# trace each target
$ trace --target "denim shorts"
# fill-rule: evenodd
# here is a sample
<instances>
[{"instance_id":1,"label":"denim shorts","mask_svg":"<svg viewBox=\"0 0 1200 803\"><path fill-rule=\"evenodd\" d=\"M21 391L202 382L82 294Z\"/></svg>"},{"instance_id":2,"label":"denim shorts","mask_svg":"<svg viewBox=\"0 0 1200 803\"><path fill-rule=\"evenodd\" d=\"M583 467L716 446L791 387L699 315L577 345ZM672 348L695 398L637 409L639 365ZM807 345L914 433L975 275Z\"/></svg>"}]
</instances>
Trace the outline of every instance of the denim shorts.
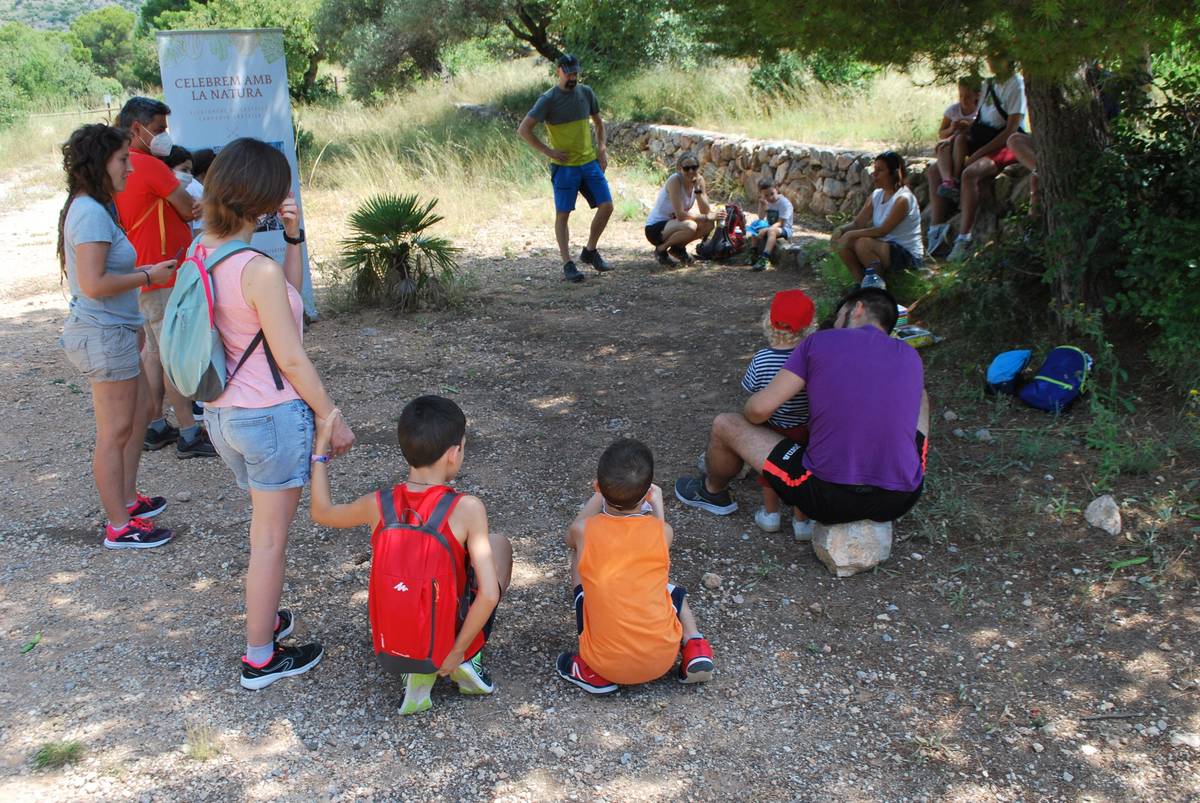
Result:
<instances>
[{"instance_id":1,"label":"denim shorts","mask_svg":"<svg viewBox=\"0 0 1200 803\"><path fill-rule=\"evenodd\" d=\"M233 472L239 487L245 490L276 491L302 487L309 481L314 430L314 413L303 400L292 400L269 407L261 408L222 407L205 406L205 421L211 441L223 460Z\"/></svg>"},{"instance_id":2,"label":"denim shorts","mask_svg":"<svg viewBox=\"0 0 1200 803\"><path fill-rule=\"evenodd\" d=\"M99 325L82 321L72 316L68 318L59 342L71 363L88 379L95 382L107 382L124 381L137 378L142 370L138 345L138 329L122 325Z\"/></svg>"}]
</instances>

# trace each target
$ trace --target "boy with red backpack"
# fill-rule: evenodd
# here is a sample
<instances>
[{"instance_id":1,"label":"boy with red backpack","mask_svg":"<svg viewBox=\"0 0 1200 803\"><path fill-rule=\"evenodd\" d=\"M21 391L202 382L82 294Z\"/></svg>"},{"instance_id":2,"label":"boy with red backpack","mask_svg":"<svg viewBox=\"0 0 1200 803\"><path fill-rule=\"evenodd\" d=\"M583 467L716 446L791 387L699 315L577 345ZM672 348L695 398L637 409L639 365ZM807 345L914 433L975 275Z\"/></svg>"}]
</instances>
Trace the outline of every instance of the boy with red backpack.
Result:
<instances>
[{"instance_id":1,"label":"boy with red backpack","mask_svg":"<svg viewBox=\"0 0 1200 803\"><path fill-rule=\"evenodd\" d=\"M402 411L398 425L398 442L410 468L408 478L398 485L362 496L350 504L332 504L326 463L320 460L328 448L331 426L324 422L317 431L313 461L311 515L315 523L340 529L371 525L373 557L369 593L369 608L375 651L382 666L404 678L405 696L399 712L405 716L431 708L430 691L439 676L449 676L465 695L491 694L495 688L482 664L482 648L491 631L496 607L511 578L512 552L508 538L488 531L487 511L478 497L460 494L449 486L464 461L466 420L459 406L449 399L431 395L415 398Z\"/></svg>"},{"instance_id":2,"label":"boy with red backpack","mask_svg":"<svg viewBox=\"0 0 1200 803\"><path fill-rule=\"evenodd\" d=\"M699 630L684 589L669 582L669 553L674 530L665 522L661 489L652 483L653 457L649 448L635 439L621 438L608 447L599 460L594 493L569 528L566 542L572 554L573 593L579 640L578 651L560 653L554 666L559 676L594 696L615 693L619 686L646 683L666 674L679 658L677 678L680 683L702 683L713 677L713 651Z\"/></svg>"}]
</instances>

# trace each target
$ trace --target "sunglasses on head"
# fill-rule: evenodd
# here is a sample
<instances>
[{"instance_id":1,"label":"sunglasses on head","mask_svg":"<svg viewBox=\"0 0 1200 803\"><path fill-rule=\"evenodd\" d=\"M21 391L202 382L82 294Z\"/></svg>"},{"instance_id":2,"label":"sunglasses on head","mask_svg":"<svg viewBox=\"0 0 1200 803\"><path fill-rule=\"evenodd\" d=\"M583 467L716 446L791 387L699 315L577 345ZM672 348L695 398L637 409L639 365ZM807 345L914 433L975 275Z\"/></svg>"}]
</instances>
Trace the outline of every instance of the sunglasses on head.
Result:
<instances>
[{"instance_id":1,"label":"sunglasses on head","mask_svg":"<svg viewBox=\"0 0 1200 803\"><path fill-rule=\"evenodd\" d=\"M694 164L690 165L685 165L681 166L681 169L686 172L696 171L700 168L698 164Z\"/></svg>"}]
</instances>

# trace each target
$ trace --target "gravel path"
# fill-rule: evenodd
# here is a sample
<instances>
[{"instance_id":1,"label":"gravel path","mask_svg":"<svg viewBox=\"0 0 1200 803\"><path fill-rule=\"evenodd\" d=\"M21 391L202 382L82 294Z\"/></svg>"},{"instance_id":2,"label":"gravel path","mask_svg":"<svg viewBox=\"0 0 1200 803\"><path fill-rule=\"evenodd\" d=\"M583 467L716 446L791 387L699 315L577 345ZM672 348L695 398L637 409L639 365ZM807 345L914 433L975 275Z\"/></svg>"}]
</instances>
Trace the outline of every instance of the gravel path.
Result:
<instances>
[{"instance_id":1,"label":"gravel path","mask_svg":"<svg viewBox=\"0 0 1200 803\"><path fill-rule=\"evenodd\" d=\"M562 533L588 489L596 458L612 437L631 433L652 445L664 487L695 464L711 415L739 403L738 374L758 345L757 320L772 291L796 283L794 275L710 267L665 272L649 265L635 224L616 224L605 251L618 270L577 288L560 283L548 251L511 260L485 250L472 266L481 286L468 310L399 318L367 312L320 321L306 336L313 358L359 437L357 449L333 468L335 495L344 499L388 483L403 471L393 424L404 401L424 391L451 394L470 417L466 469L457 484L485 500L493 527L513 539L517 565L487 657L499 689L490 699L467 699L440 684L429 715L401 718L399 685L374 667L366 615L369 533L319 529L302 513L293 529L284 601L298 616L297 637L323 641L327 657L312 673L253 694L236 686L248 505L219 461L177 461L169 449L145 457L141 485L173 500L163 520L180 533L173 545L144 554L108 553L99 546L100 513L88 463L93 434L89 394L55 345L65 304L56 283L51 232L59 201L38 201L0 216L0 246L8 258L0 298L0 499L0 800L685 800L1186 800L1200 795L1200 752L1196 653L1200 603L1195 578L1147 590L1106 580L1107 547L1075 517L1033 516L988 494L1008 480L970 469L981 447L934 438L930 465L943 492L896 529L905 541L881 572L838 581L803 547L753 528L757 486L747 480L734 488L743 510L724 520L667 504L677 533L672 578L690 589L698 619L716 652L718 675L706 686L684 687L669 678L594 700L553 676L552 657L574 641ZM81 743L81 760L60 769L33 769L33 753L54 741ZM931 396L970 399L961 369L933 361ZM990 507L972 516L949 512L952 495L984 495ZM955 407L966 426L985 415L977 396ZM701 585L705 571L721 575L718 589Z\"/></svg>"}]
</instances>

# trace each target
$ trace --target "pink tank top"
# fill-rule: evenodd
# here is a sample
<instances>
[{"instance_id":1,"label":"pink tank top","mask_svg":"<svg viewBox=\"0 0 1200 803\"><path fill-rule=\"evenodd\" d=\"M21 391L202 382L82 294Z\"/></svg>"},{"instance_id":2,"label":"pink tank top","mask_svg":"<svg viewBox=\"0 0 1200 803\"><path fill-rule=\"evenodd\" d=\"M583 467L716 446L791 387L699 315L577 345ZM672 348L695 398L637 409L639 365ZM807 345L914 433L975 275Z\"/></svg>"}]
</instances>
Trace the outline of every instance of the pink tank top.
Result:
<instances>
[{"instance_id":1,"label":"pink tank top","mask_svg":"<svg viewBox=\"0 0 1200 803\"><path fill-rule=\"evenodd\" d=\"M227 369L232 372L261 326L257 311L250 307L243 296L241 279L245 265L260 254L252 250L229 256L212 271L215 298L214 307L215 323L224 343ZM264 408L300 398L286 377L282 377L283 390L276 388L264 349L260 344L233 377L220 396L208 404L214 407ZM298 333L303 337L303 305L300 295L290 283L285 282L289 303Z\"/></svg>"}]
</instances>

